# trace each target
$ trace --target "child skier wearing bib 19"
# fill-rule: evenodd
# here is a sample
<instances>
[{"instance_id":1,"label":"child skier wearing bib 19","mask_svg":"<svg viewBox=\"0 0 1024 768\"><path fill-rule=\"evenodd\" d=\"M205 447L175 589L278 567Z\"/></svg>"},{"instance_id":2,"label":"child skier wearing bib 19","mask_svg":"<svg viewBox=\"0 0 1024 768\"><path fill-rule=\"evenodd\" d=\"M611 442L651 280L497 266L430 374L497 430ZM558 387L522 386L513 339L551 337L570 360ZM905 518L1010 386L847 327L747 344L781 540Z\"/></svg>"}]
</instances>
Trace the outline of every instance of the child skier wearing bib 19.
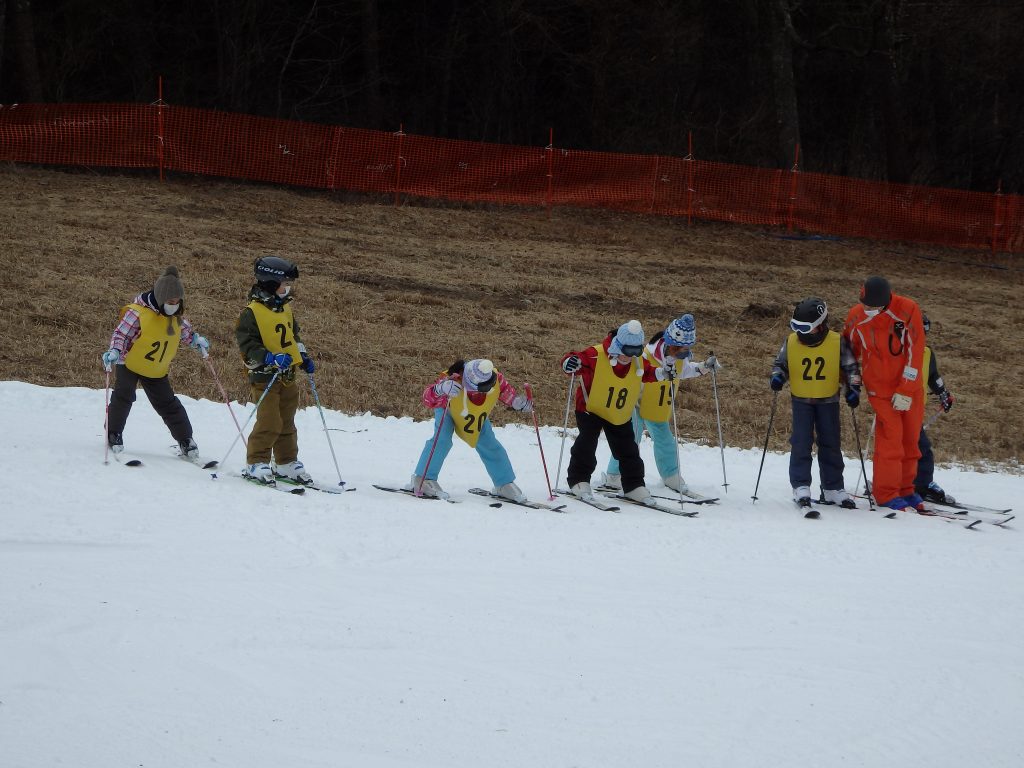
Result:
<instances>
[{"instance_id":1,"label":"child skier wearing bib 19","mask_svg":"<svg viewBox=\"0 0 1024 768\"><path fill-rule=\"evenodd\" d=\"M680 473L676 440L672 430L672 382L667 378L662 381L645 383L642 389L638 408L633 412L632 423L635 441L639 444L645 428L653 440L655 464L665 485L675 491L686 493L688 488ZM678 380L697 377L722 368L713 355L703 362L693 362L691 349L696 341L695 321L691 314L685 314L670 323L667 329L654 335L644 350L643 357L651 365L657 368L672 367L672 378ZM617 489L622 487L618 460L612 455L604 479L605 486Z\"/></svg>"},{"instance_id":2,"label":"child skier wearing bib 19","mask_svg":"<svg viewBox=\"0 0 1024 768\"><path fill-rule=\"evenodd\" d=\"M844 488L840 424L839 395L842 377L847 385L845 401L852 408L858 407L861 381L859 366L846 339L828 328L828 310L824 301L817 298L808 298L797 304L790 323L792 331L782 346L774 364L770 381L771 390L778 392L789 379L792 398L792 431L789 475L795 502L802 507L810 507L812 444L817 442L822 501L856 509L856 504Z\"/></svg>"},{"instance_id":3,"label":"child skier wearing bib 19","mask_svg":"<svg viewBox=\"0 0 1024 768\"><path fill-rule=\"evenodd\" d=\"M934 454L926 428L922 426L918 443L921 454L914 483L916 493L927 502L951 505L956 503L954 498L946 493L934 480ZM954 398L947 388L944 381L937 368L937 359L931 348L926 343L921 370L927 374L921 377L922 385L938 397L943 412L947 413L953 408ZM927 315L922 312L922 326L927 336L930 330L930 321Z\"/></svg>"},{"instance_id":4,"label":"child skier wearing bib 19","mask_svg":"<svg viewBox=\"0 0 1024 768\"><path fill-rule=\"evenodd\" d=\"M515 482L515 474L506 451L496 437L488 416L498 401L519 412L532 413L532 402L525 396L517 393L513 387L488 359L474 359L467 362L457 361L423 392L422 403L434 411L434 435L425 443L410 483L404 488L430 497L447 498L447 494L437 482L441 469L452 446L454 433L477 451L494 486L493 492L512 501L523 502L527 499Z\"/></svg>"},{"instance_id":5,"label":"child skier wearing bib 19","mask_svg":"<svg viewBox=\"0 0 1024 768\"><path fill-rule=\"evenodd\" d=\"M651 495L644 482L644 464L634 437L631 421L633 411L640 397L641 383L668 380L672 375L670 367L656 368L642 357L644 350L644 335L640 321L631 320L612 332L601 342L582 350L566 354L562 360L562 370L568 374L577 374L581 380L575 396L575 411L578 435L571 448L567 477L570 493L587 501L594 499L590 482L597 464L596 449L600 434L604 432L613 456L620 464L623 493L632 500L643 503L650 500Z\"/></svg>"}]
</instances>

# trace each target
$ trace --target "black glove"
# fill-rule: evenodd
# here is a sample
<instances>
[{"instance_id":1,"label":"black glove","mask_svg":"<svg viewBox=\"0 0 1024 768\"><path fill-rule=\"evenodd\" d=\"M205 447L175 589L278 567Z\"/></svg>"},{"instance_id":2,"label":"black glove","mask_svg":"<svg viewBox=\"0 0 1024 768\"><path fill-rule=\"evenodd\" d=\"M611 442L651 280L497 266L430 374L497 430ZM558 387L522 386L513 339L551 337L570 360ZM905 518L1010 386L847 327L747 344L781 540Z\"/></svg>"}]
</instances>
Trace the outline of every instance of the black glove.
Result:
<instances>
[{"instance_id":1,"label":"black glove","mask_svg":"<svg viewBox=\"0 0 1024 768\"><path fill-rule=\"evenodd\" d=\"M562 368L565 373L571 374L577 372L582 366L582 360L578 355L572 354L562 362Z\"/></svg>"},{"instance_id":2,"label":"black glove","mask_svg":"<svg viewBox=\"0 0 1024 768\"><path fill-rule=\"evenodd\" d=\"M846 402L851 409L857 408L859 406L860 394L860 387L856 386L848 386L845 396Z\"/></svg>"},{"instance_id":3,"label":"black glove","mask_svg":"<svg viewBox=\"0 0 1024 768\"><path fill-rule=\"evenodd\" d=\"M939 395L939 399L945 413L949 412L953 406L954 402L954 396L947 390L943 390Z\"/></svg>"},{"instance_id":4,"label":"black glove","mask_svg":"<svg viewBox=\"0 0 1024 768\"><path fill-rule=\"evenodd\" d=\"M782 373L778 372L772 375L770 381L770 386L772 390L776 392L781 391L785 383L785 378Z\"/></svg>"}]
</instances>

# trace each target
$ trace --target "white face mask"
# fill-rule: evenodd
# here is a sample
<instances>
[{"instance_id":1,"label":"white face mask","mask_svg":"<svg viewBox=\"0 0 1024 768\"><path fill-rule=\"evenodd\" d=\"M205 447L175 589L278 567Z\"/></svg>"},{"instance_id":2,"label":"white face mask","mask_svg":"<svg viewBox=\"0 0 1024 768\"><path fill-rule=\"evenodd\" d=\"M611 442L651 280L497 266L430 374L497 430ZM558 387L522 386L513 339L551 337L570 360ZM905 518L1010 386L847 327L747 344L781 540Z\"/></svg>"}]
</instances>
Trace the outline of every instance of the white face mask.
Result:
<instances>
[{"instance_id":1,"label":"white face mask","mask_svg":"<svg viewBox=\"0 0 1024 768\"><path fill-rule=\"evenodd\" d=\"M180 308L181 304L166 304L166 302L163 306L164 311L166 315L171 316L175 314Z\"/></svg>"},{"instance_id":2,"label":"white face mask","mask_svg":"<svg viewBox=\"0 0 1024 768\"><path fill-rule=\"evenodd\" d=\"M865 314L868 318L872 318L878 315L881 310L877 308L875 309L865 309Z\"/></svg>"}]
</instances>

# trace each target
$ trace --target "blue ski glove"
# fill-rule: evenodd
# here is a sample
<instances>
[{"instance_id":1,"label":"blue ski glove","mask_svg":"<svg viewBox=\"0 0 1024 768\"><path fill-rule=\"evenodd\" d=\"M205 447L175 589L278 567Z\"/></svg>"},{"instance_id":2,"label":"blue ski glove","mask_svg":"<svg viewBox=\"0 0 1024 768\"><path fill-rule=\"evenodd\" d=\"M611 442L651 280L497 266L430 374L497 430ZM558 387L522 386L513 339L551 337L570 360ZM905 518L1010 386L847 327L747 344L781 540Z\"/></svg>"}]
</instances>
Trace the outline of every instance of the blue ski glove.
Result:
<instances>
[{"instance_id":1,"label":"blue ski glove","mask_svg":"<svg viewBox=\"0 0 1024 768\"><path fill-rule=\"evenodd\" d=\"M851 409L857 408L859 406L860 394L860 386L849 386L846 392L845 397L846 402Z\"/></svg>"},{"instance_id":2,"label":"blue ski glove","mask_svg":"<svg viewBox=\"0 0 1024 768\"><path fill-rule=\"evenodd\" d=\"M770 381L770 386L772 390L776 392L781 391L785 383L785 378L782 373L777 373L772 374Z\"/></svg>"},{"instance_id":3,"label":"blue ski glove","mask_svg":"<svg viewBox=\"0 0 1024 768\"><path fill-rule=\"evenodd\" d=\"M315 365L312 357L304 351L299 353L302 361L300 368L308 374L313 374L315 371Z\"/></svg>"},{"instance_id":4,"label":"blue ski glove","mask_svg":"<svg viewBox=\"0 0 1024 768\"><path fill-rule=\"evenodd\" d=\"M291 367L293 359L291 355L287 353L283 353L275 354L268 351L264 359L264 365L269 366L273 365L282 370L286 370Z\"/></svg>"},{"instance_id":5,"label":"blue ski glove","mask_svg":"<svg viewBox=\"0 0 1024 768\"><path fill-rule=\"evenodd\" d=\"M200 334L194 333L190 346L199 352L202 357L207 357L209 352L210 345L208 339Z\"/></svg>"},{"instance_id":6,"label":"blue ski glove","mask_svg":"<svg viewBox=\"0 0 1024 768\"><path fill-rule=\"evenodd\" d=\"M112 366L117 364L120 359L120 354L118 350L112 348L102 354L101 358L106 371L112 370Z\"/></svg>"}]
</instances>

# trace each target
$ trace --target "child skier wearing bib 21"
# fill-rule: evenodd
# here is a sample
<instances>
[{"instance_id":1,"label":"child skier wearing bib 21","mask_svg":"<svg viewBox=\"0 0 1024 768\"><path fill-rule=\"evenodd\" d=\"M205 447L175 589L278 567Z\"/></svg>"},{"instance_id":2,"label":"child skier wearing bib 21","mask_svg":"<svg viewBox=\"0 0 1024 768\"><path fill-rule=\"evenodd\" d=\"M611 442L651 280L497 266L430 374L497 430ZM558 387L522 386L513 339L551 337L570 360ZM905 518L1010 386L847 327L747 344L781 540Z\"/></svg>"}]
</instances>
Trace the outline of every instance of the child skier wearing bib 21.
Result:
<instances>
[{"instance_id":1,"label":"child skier wearing bib 21","mask_svg":"<svg viewBox=\"0 0 1024 768\"><path fill-rule=\"evenodd\" d=\"M856 508L856 504L844 488L839 402L841 379L845 379L847 387L844 399L851 409L858 407L861 381L859 366L845 338L828 328L828 311L824 300L811 297L797 304L790 323L792 331L782 346L774 364L770 380L771 390L779 392L788 378L792 397L792 431L789 475L795 501L799 507L811 507L810 487L811 483L812 444L817 442L819 471L822 492L820 500L847 508Z\"/></svg>"},{"instance_id":2,"label":"child skier wearing bib 21","mask_svg":"<svg viewBox=\"0 0 1024 768\"><path fill-rule=\"evenodd\" d=\"M467 362L458 359L434 382L423 391L422 402L434 412L434 434L426 441L410 482L404 489L429 497L444 498L448 496L437 481L456 434L478 453L493 484L493 493L516 502L526 502L526 496L515 483L515 474L506 451L497 439L488 415L499 401L513 410L529 413L533 410L532 402L525 396L517 393L513 387L488 359L474 359Z\"/></svg>"}]
</instances>

